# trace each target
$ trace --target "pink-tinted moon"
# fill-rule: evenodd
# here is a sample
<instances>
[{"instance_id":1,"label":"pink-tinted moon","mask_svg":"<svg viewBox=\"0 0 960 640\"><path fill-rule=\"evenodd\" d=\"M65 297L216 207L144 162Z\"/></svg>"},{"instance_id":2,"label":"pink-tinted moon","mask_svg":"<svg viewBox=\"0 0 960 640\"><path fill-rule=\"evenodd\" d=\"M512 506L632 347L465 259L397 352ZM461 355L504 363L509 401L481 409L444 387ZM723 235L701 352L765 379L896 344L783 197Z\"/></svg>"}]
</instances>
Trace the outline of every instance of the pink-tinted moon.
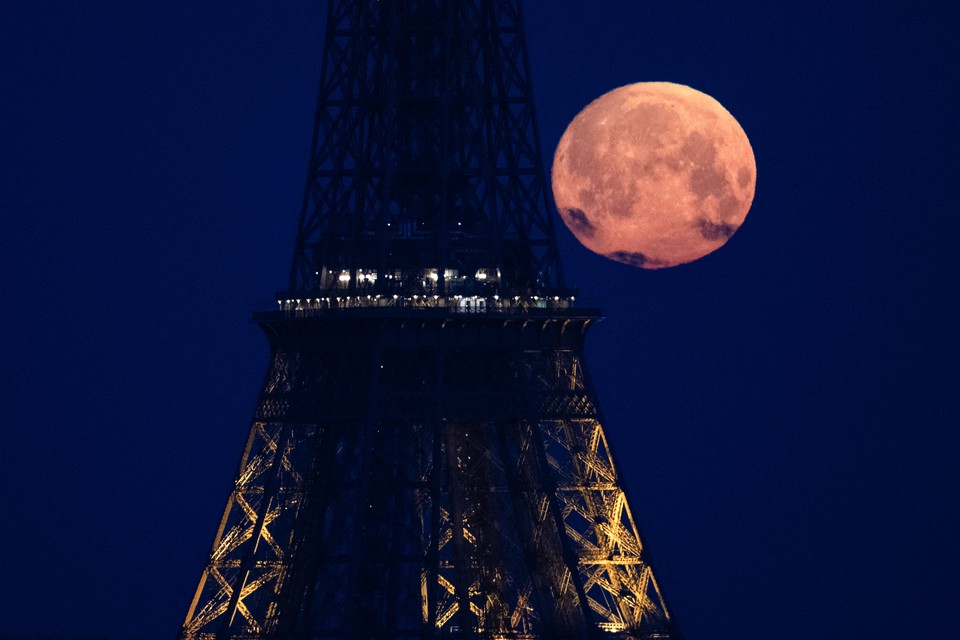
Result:
<instances>
[{"instance_id":1,"label":"pink-tinted moon","mask_svg":"<svg viewBox=\"0 0 960 640\"><path fill-rule=\"evenodd\" d=\"M620 87L593 101L574 118L561 138L553 160L552 185L557 209L566 225L586 248L614 260L647 269L665 268L695 260L721 247L743 223L755 195L756 167L753 151L744 131L730 113L712 97L683 85L650 81Z\"/></svg>"}]
</instances>

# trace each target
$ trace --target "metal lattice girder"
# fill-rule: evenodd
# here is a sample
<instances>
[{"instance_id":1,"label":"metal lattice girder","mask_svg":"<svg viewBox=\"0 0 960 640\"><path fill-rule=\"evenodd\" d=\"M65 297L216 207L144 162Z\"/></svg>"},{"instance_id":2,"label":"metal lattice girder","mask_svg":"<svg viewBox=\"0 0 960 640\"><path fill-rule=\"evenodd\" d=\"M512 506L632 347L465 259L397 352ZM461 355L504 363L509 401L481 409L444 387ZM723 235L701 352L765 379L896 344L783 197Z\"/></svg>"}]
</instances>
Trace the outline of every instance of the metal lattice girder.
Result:
<instances>
[{"instance_id":1,"label":"metal lattice girder","mask_svg":"<svg viewBox=\"0 0 960 640\"><path fill-rule=\"evenodd\" d=\"M198 633L216 620L241 616L253 633L261 633L266 619L251 612L251 595L258 598L268 584L276 591L287 567L287 540L282 537L291 529L305 490L302 469L310 451L304 451L315 438L314 426L292 424L284 420L283 406L289 403L291 367L297 366L284 354L275 354L268 378L241 462L239 474L216 535L210 559L189 610L183 634L189 637Z\"/></svg>"},{"instance_id":2,"label":"metal lattice girder","mask_svg":"<svg viewBox=\"0 0 960 640\"><path fill-rule=\"evenodd\" d=\"M262 316L261 323L271 337L274 354L236 482L207 567L184 626L183 638L537 638L678 637L647 562L599 419L578 407L595 405L578 356L589 315L507 317L439 315L433 318L366 313L348 319L334 313L325 318L290 319L280 313ZM585 401L543 413L551 398L581 395Z\"/></svg>"},{"instance_id":3,"label":"metal lattice girder","mask_svg":"<svg viewBox=\"0 0 960 640\"><path fill-rule=\"evenodd\" d=\"M293 298L326 294L418 294L560 295L563 287L530 83L520 0L331 0L311 159L289 288Z\"/></svg>"},{"instance_id":4,"label":"metal lattice girder","mask_svg":"<svg viewBox=\"0 0 960 640\"><path fill-rule=\"evenodd\" d=\"M290 281L277 311L254 317L270 338L272 358L243 455L210 555L181 631L183 640L486 639L569 640L679 638L647 561L601 424L600 413L580 360L586 329L599 315L572 308L574 297L563 288L533 104L520 0L330 0L315 132Z\"/></svg>"},{"instance_id":5,"label":"metal lattice girder","mask_svg":"<svg viewBox=\"0 0 960 640\"><path fill-rule=\"evenodd\" d=\"M552 391L547 397L585 398L579 402L567 402L568 415L560 418L540 421L550 468L556 480L556 492L568 538L578 558L580 576L589 605L599 618L599 623L606 631L623 630L641 631L654 638L658 632L668 637L671 626L665 603L643 553L643 547L617 474L606 438L590 398L589 386L579 356L571 352L556 354L542 374Z\"/></svg>"}]
</instances>

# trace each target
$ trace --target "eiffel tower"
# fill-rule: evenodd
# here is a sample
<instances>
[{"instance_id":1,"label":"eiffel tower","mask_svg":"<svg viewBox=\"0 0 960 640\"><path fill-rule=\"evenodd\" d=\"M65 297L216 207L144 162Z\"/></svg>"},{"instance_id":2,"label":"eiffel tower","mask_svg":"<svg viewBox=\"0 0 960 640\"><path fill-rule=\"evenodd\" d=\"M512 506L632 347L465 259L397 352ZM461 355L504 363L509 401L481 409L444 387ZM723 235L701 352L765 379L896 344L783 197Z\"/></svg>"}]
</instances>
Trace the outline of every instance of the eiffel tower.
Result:
<instances>
[{"instance_id":1,"label":"eiffel tower","mask_svg":"<svg viewBox=\"0 0 960 640\"><path fill-rule=\"evenodd\" d=\"M560 267L530 84L520 0L330 0L310 165L289 283L273 310L253 314L270 341L271 357L235 482L179 637L187 640L357 638L676 639L680 636L649 565L612 455L582 356L585 332L599 317L599 310L575 307L575 292L565 287Z\"/></svg>"}]
</instances>

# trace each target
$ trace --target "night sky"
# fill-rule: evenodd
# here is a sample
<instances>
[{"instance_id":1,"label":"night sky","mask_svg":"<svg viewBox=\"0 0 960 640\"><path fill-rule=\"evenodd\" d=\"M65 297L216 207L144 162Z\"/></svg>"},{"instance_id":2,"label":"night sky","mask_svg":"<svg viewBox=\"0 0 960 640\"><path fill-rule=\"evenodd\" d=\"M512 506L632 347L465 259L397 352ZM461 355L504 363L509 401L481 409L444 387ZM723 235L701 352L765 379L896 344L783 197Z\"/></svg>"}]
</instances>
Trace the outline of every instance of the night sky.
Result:
<instances>
[{"instance_id":1,"label":"night sky","mask_svg":"<svg viewBox=\"0 0 960 640\"><path fill-rule=\"evenodd\" d=\"M960 638L960 479L958 205L960 83L948 64L959 54L960 14L957 3L710 3L710 7L634 0L529 0L525 6L533 83L546 162L568 122L591 100L618 86L643 80L685 83L716 98L738 119L752 142L758 164L757 194L746 222L724 248L698 262L664 271L642 271L594 256L558 227L567 280L605 312L588 339L587 362L656 575L688 640L759 640ZM248 318L286 284L306 170L322 49L324 2L77 2L3 0L0 4L0 374L2 457L0 465L0 635L173 639L198 580L238 462L268 356L266 340Z\"/></svg>"}]
</instances>

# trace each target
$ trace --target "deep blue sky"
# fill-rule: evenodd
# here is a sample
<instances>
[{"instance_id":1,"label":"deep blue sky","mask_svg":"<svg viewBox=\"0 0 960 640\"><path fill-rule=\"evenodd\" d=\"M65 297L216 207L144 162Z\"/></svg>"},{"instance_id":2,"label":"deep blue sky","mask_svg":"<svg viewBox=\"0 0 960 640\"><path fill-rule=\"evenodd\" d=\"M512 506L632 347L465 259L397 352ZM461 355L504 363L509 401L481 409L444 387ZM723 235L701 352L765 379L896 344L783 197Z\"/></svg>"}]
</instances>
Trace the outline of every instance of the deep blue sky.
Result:
<instances>
[{"instance_id":1,"label":"deep blue sky","mask_svg":"<svg viewBox=\"0 0 960 640\"><path fill-rule=\"evenodd\" d=\"M632 0L526 2L527 32L545 156L549 158L566 124L588 101L617 86L646 79L686 83L715 97L735 115L752 141L758 164L757 195L745 224L722 250L696 263L661 272L643 272L590 255L559 225L567 279L602 304L606 317L588 339L588 363L657 575L689 640L959 638L960 466L958 343L960 288L956 258L960 132L956 58L960 22L956 3L710 3L710 7ZM198 578L238 461L267 357L266 342L248 319L286 280L306 168L321 54L323 2L77 2L4 0L0 5L0 420L3 446L0 467L0 634L173 638Z\"/></svg>"}]
</instances>

